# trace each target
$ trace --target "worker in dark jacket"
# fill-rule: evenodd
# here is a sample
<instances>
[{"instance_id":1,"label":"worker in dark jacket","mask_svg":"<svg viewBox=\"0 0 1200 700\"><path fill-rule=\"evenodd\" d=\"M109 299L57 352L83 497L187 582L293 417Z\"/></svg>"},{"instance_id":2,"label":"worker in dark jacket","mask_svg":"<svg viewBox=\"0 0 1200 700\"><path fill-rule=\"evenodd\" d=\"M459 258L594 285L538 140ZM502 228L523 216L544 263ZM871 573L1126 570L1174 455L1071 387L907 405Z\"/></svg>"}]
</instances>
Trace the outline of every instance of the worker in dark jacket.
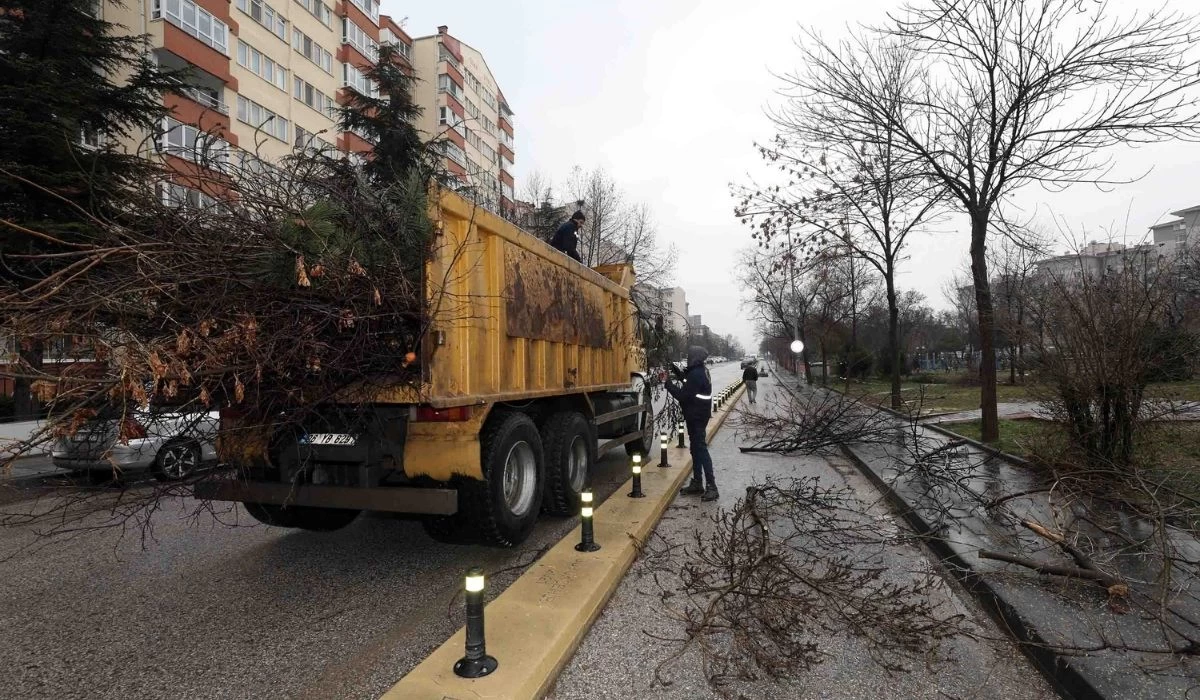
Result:
<instances>
[{"instance_id":1,"label":"worker in dark jacket","mask_svg":"<svg viewBox=\"0 0 1200 700\"><path fill-rule=\"evenodd\" d=\"M693 475L690 484L680 492L686 495L702 495L702 501L715 501L719 495L715 482L711 457L706 442L707 425L711 416L712 398L711 379L705 364L708 353L703 347L693 346L688 349L688 361L686 370L680 371L672 366L681 382L667 381L666 390L680 403L689 436L693 467Z\"/></svg>"},{"instance_id":2,"label":"worker in dark jacket","mask_svg":"<svg viewBox=\"0 0 1200 700\"><path fill-rule=\"evenodd\" d=\"M550 242L552 247L563 252L577 261L582 262L578 250L578 232L585 220L585 216L582 211L577 210L568 221L559 226Z\"/></svg>"}]
</instances>

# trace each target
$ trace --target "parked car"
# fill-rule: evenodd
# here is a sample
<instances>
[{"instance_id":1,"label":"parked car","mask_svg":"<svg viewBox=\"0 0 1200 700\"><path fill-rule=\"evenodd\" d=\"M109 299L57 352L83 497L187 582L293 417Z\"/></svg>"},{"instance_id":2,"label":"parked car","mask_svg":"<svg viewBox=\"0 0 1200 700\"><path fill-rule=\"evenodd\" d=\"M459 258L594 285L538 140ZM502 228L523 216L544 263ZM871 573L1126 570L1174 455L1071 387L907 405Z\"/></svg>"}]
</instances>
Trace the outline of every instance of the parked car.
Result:
<instances>
[{"instance_id":1,"label":"parked car","mask_svg":"<svg viewBox=\"0 0 1200 700\"><path fill-rule=\"evenodd\" d=\"M74 434L60 440L53 446L51 456L55 467L79 472L112 471L114 466L122 472L149 468L159 481L180 481L196 473L206 463L216 460L215 440L220 416L217 412L175 412L163 410L134 411L123 419L98 417L81 426Z\"/></svg>"}]
</instances>

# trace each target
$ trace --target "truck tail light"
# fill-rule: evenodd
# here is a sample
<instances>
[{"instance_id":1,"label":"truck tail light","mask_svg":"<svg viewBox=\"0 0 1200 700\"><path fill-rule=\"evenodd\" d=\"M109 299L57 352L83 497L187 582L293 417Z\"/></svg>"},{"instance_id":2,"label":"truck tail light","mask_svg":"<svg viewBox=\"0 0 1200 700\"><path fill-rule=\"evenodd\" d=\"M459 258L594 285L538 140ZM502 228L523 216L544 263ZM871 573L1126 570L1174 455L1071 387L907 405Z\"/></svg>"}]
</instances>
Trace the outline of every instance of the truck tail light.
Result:
<instances>
[{"instance_id":1,"label":"truck tail light","mask_svg":"<svg viewBox=\"0 0 1200 700\"><path fill-rule=\"evenodd\" d=\"M452 422L469 420L470 416L470 406L453 407L444 409L436 409L430 406L421 405L417 407L415 420L418 422Z\"/></svg>"}]
</instances>

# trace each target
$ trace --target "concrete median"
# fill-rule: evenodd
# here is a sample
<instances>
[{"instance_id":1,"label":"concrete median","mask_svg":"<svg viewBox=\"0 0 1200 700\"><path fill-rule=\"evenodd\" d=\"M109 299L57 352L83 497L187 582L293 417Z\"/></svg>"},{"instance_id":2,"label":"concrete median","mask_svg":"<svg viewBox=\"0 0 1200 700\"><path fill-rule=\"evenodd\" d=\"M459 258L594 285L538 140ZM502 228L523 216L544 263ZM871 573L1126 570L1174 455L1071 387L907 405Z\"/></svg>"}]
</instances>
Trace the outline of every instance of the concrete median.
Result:
<instances>
[{"instance_id":1,"label":"concrete median","mask_svg":"<svg viewBox=\"0 0 1200 700\"><path fill-rule=\"evenodd\" d=\"M549 691L636 558L641 545L649 537L692 469L687 449L670 448L668 456L669 469L647 468L642 473L642 488L647 498L627 498L632 482L627 482L595 510L595 540L603 546L598 552L580 553L574 549L581 536L577 526L486 607L487 651L499 661L499 668L487 677L469 680L454 675L453 666L464 654L465 628L458 631L384 695L384 700L460 700L475 699L516 700L541 697ZM707 431L711 441L733 409L743 389L738 381L725 406L715 413Z\"/></svg>"}]
</instances>

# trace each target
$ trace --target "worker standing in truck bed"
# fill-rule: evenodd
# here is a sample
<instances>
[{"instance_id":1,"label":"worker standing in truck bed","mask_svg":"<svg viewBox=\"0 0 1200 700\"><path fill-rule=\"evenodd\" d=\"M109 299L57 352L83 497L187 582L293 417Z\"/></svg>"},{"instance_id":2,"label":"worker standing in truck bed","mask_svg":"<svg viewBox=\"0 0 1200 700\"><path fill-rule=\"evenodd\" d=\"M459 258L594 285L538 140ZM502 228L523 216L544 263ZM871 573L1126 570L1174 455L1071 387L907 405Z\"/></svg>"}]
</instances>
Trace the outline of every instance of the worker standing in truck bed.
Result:
<instances>
[{"instance_id":1,"label":"worker standing in truck bed","mask_svg":"<svg viewBox=\"0 0 1200 700\"><path fill-rule=\"evenodd\" d=\"M581 210L577 210L568 221L559 226L550 242L552 247L563 252L576 261L582 262L578 250L578 232L585 220L585 215Z\"/></svg>"}]
</instances>

